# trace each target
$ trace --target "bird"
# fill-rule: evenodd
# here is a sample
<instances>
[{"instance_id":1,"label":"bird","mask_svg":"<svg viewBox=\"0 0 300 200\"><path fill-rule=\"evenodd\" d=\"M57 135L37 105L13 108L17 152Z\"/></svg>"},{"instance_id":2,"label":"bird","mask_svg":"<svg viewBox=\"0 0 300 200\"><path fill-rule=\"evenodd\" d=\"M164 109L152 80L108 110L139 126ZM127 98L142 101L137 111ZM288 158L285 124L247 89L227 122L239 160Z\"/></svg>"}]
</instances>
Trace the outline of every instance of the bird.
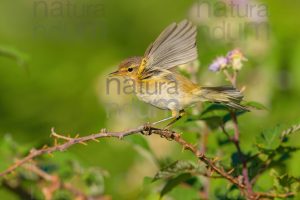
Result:
<instances>
[{"instance_id":1,"label":"bird","mask_svg":"<svg viewBox=\"0 0 300 200\"><path fill-rule=\"evenodd\" d=\"M198 59L198 54L196 41L197 31L196 26L186 19L178 23L174 22L165 28L160 34L155 41L148 46L143 56L136 56L130 57L120 62L117 70L109 74L110 77L117 76L126 78L127 80L131 80L131 84L134 88L134 92L138 99L161 109L171 111L171 116L153 123L153 125L169 120L172 120L167 124L166 129L171 126L185 114L185 108L190 106L199 102L209 102L226 105L229 109L237 110L250 111L246 107L240 104L243 99L242 93L232 86L219 86L213 87L201 86L193 82L186 77L179 73L176 69L179 65L187 64Z\"/></svg>"}]
</instances>

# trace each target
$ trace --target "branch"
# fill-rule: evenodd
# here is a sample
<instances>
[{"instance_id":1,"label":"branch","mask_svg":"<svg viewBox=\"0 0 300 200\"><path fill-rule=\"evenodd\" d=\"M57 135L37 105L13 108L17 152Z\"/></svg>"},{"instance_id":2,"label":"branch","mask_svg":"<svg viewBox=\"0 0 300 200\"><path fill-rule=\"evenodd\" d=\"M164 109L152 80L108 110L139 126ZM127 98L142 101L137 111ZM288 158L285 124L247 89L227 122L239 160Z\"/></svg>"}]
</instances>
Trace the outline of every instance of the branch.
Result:
<instances>
[{"instance_id":1,"label":"branch","mask_svg":"<svg viewBox=\"0 0 300 200\"><path fill-rule=\"evenodd\" d=\"M271 199L278 198L285 198L292 197L296 195L294 192L290 192L283 194L267 193L262 193L258 192L256 193L257 195L256 199L259 199L264 197L267 198Z\"/></svg>"},{"instance_id":2,"label":"branch","mask_svg":"<svg viewBox=\"0 0 300 200\"><path fill-rule=\"evenodd\" d=\"M50 183L51 183L51 185L42 187L42 193L43 193L46 200L50 200L53 199L53 195L55 191L61 188L63 188L71 192L76 198L77 199L86 200L90 199L85 194L71 184L70 183L66 183L60 180L59 176L49 174L41 169L34 163L27 163L22 166L22 167L27 170L37 175L44 180Z\"/></svg>"},{"instance_id":3,"label":"branch","mask_svg":"<svg viewBox=\"0 0 300 200\"><path fill-rule=\"evenodd\" d=\"M233 87L236 87L237 85L236 80L237 82L237 71L234 70L233 75L231 75L226 69L224 70L223 71L223 72L227 80L231 83Z\"/></svg>"},{"instance_id":4,"label":"branch","mask_svg":"<svg viewBox=\"0 0 300 200\"><path fill-rule=\"evenodd\" d=\"M213 171L217 172L221 176L229 181L234 184L241 189L244 189L245 187L237 178L233 177L228 173L221 168L216 165L214 161L208 158L199 150L195 147L184 140L179 133L174 132L170 130L166 130L160 129L147 125L143 125L136 128L125 131L115 132L108 132L105 130L103 130L99 133L86 136L82 137L77 137L73 138L60 135L56 133L52 130L51 136L57 139L62 139L66 141L62 144L58 144L55 142L54 146L50 147L45 147L38 150L33 149L27 156L20 160L16 162L7 169L4 172L0 173L0 177L8 174L12 172L19 167L30 161L35 158L44 154L50 154L57 151L63 151L76 144L84 144L89 141L98 141L99 138L113 137L121 139L127 136L141 133L145 135L157 134L158 135L169 140L173 140L180 144L184 149L192 152L197 158L203 162Z\"/></svg>"},{"instance_id":5,"label":"branch","mask_svg":"<svg viewBox=\"0 0 300 200\"><path fill-rule=\"evenodd\" d=\"M231 114L234 127L234 135L232 138L226 130L223 124L222 123L221 128L223 132L228 138L228 140L232 142L235 146L236 147L239 159L241 161L242 165L242 167L243 181L248 191L247 193L251 196L253 195L252 184L249 179L249 177L247 165L247 161L241 149L239 139L240 132L239 131L237 119L235 113L231 111Z\"/></svg>"},{"instance_id":6,"label":"branch","mask_svg":"<svg viewBox=\"0 0 300 200\"><path fill-rule=\"evenodd\" d=\"M203 129L202 136L200 145L201 144L200 148L199 148L202 153L205 154L207 149L207 145L209 136L209 131L207 126L206 123ZM208 200L209 198L210 182L210 178L208 176L204 176L203 182L203 192L201 192L201 199Z\"/></svg>"},{"instance_id":7,"label":"branch","mask_svg":"<svg viewBox=\"0 0 300 200\"><path fill-rule=\"evenodd\" d=\"M223 131L227 136L229 139L229 140L233 142L237 150L238 156L242 164L242 169L243 181L247 189L248 197L248 198L252 198L253 194L252 184L251 183L249 179L249 175L247 165L247 161L241 149L240 144L239 138L240 134L237 117L235 112L234 111L230 111L230 113L232 120L234 128L234 136L232 139L226 131L223 125L221 127ZM231 82L232 86L236 88L237 86L237 72L235 69L231 75L227 70L223 70L224 75L226 76L227 80Z\"/></svg>"},{"instance_id":8,"label":"branch","mask_svg":"<svg viewBox=\"0 0 300 200\"><path fill-rule=\"evenodd\" d=\"M160 135L161 137L166 139L170 141L172 140L176 142L181 145L184 149L189 151L193 153L199 160L206 164L207 168L211 171L216 172L220 177L226 179L233 184L236 185L245 196L250 199L258 199L262 197L272 198L279 197L284 197L293 196L294 193L279 194L265 193L255 193L249 194L247 188L241 180L237 177L233 177L231 174L233 170L226 172L223 168L216 165L216 159L209 159L204 153L199 150L194 146L183 139L180 134L170 130L160 129L148 125L144 125L136 128L130 129L126 131L114 132L108 132L104 129L99 133L81 137L76 136L75 138L68 137L60 135L54 132L54 129L52 129L51 136L55 138L55 142L54 146L50 147L44 147L38 150L33 149L27 156L13 164L8 169L1 173L0 172L0 177L7 175L17 169L17 168L22 166L26 168L26 163L30 161L35 158L44 154L50 154L57 151L63 151L76 144L87 144L84 142L93 141L99 141L96 139L103 138L113 137L121 139L124 137L135 134L151 135L152 134ZM33 170L41 177L46 180L53 181L53 176L50 176L35 168L31 168L31 172ZM64 143L60 144L57 143L57 138L65 141ZM73 190L73 188L69 188L68 185L64 186L70 190ZM74 192L78 194L78 191Z\"/></svg>"},{"instance_id":9,"label":"branch","mask_svg":"<svg viewBox=\"0 0 300 200\"><path fill-rule=\"evenodd\" d=\"M54 132L54 129L52 129L51 136L59 139L63 139L67 140L65 143L61 144L54 144L54 146L50 147L42 147L44 148L38 150L34 149L32 149L28 155L22 159L17 161L7 169L1 173L0 172L0 177L10 173L20 166L33 159L44 154L50 154L57 151L63 151L76 144L85 144L83 143L92 140L97 142L97 138L111 137L115 137L121 139L126 136L141 132L143 129L144 131L144 126L139 126L141 127L120 132L113 132L107 133L104 129L99 133L86 136L78 138L70 138L63 136L61 136Z\"/></svg>"},{"instance_id":10,"label":"branch","mask_svg":"<svg viewBox=\"0 0 300 200\"><path fill-rule=\"evenodd\" d=\"M242 163L242 172L244 180L244 182L247 188L249 194L252 194L253 192L251 183L249 179L248 169L247 166L247 162L245 157L240 147L239 137L240 133L239 131L237 117L235 112L231 112L232 119L234 127L234 136L233 141L235 145L238 152L239 158Z\"/></svg>"}]
</instances>

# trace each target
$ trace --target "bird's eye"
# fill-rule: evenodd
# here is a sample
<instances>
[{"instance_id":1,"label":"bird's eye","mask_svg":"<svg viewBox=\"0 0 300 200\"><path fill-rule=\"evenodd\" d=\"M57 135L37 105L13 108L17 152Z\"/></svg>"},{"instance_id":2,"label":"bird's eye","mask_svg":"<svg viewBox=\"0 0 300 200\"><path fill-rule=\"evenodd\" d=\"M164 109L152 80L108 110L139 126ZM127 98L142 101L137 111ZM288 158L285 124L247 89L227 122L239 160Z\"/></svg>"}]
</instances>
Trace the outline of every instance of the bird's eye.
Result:
<instances>
[{"instance_id":1,"label":"bird's eye","mask_svg":"<svg viewBox=\"0 0 300 200\"><path fill-rule=\"evenodd\" d=\"M134 69L130 67L129 69L128 67L128 72L132 72L133 70Z\"/></svg>"}]
</instances>

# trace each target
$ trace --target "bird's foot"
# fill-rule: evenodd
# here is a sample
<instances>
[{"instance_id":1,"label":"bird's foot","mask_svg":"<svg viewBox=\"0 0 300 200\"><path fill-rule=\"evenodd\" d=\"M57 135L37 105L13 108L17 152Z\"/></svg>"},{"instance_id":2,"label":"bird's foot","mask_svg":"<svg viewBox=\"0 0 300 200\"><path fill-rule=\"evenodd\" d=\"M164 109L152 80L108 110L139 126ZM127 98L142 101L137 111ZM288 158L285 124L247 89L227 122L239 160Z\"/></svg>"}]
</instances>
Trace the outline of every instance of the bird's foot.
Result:
<instances>
[{"instance_id":1,"label":"bird's foot","mask_svg":"<svg viewBox=\"0 0 300 200\"><path fill-rule=\"evenodd\" d=\"M144 130L143 130L140 132L144 135L151 135L152 133L153 128L152 123L148 122L144 124Z\"/></svg>"}]
</instances>

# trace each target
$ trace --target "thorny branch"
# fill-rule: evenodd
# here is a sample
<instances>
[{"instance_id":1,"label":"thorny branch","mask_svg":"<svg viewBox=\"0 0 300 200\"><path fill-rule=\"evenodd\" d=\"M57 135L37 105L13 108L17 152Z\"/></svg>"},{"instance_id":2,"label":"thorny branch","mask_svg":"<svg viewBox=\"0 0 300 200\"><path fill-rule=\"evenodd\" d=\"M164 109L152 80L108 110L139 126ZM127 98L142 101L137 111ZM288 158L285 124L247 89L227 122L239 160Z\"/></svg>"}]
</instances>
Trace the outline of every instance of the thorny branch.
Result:
<instances>
[{"instance_id":1,"label":"thorny branch","mask_svg":"<svg viewBox=\"0 0 300 200\"><path fill-rule=\"evenodd\" d=\"M205 163L209 167L213 170L227 179L234 184L241 188L244 188L244 185L239 183L240 182L222 169L216 166L213 160L211 160L208 158L195 147L184 140L179 133L174 132L170 130L165 130L152 127L148 126L149 125L146 125L125 131L117 132L108 132L105 130L103 130L99 133L86 136L82 137L77 137L73 138L60 135L56 133L52 130L51 136L55 137L55 139L62 139L66 141L65 143L59 144L56 143L53 147L45 147L38 150L34 149L30 151L28 155L22 159L17 161L11 166L6 170L0 174L0 177L10 173L19 167L30 161L36 157L45 154L50 154L57 151L63 151L76 144L86 144L85 142L93 140L94 141L99 141L96 139L107 137L115 137L121 139L126 136L137 134L142 132L145 135L156 134L160 136L169 140L173 140L180 144L183 148L192 152L196 155L195 156Z\"/></svg>"},{"instance_id":2,"label":"thorny branch","mask_svg":"<svg viewBox=\"0 0 300 200\"><path fill-rule=\"evenodd\" d=\"M238 122L236 113L234 111L230 111L230 114L232 119L234 130L234 135L232 139L226 131L223 125L221 127L223 131L227 136L233 143L235 146L236 147L239 159L241 161L242 165L242 169L243 181L245 185L247 190L248 198L250 198L251 199L253 195L253 191L251 182L250 182L248 170L247 165L247 161L242 151L240 146L240 142L239 137L240 139L240 131L238 126ZM224 70L223 72L227 79L227 80L231 82L232 86L236 88L237 86L237 73L238 73L235 69L231 75L227 70Z\"/></svg>"},{"instance_id":3,"label":"thorny branch","mask_svg":"<svg viewBox=\"0 0 300 200\"><path fill-rule=\"evenodd\" d=\"M33 149L30 152L27 156L20 160L18 160L6 170L4 172L0 173L0 177L10 173L20 166L26 163L34 158L44 154L50 154L57 151L63 151L76 144L86 144L85 142L92 140L97 142L98 137L99 138L110 137L115 137L120 139L126 136L133 134L138 133L144 130L144 126L140 126L140 127L121 132L113 132L107 133L105 129L101 130L101 132L99 133L86 136L82 137L78 137L72 138L60 135L54 132L54 129L52 129L50 137L51 136L55 138L55 143L53 146L49 147L45 146L39 150ZM57 143L57 139L63 139L67 142L60 144Z\"/></svg>"},{"instance_id":4,"label":"thorny branch","mask_svg":"<svg viewBox=\"0 0 300 200\"><path fill-rule=\"evenodd\" d=\"M90 141L94 141L98 142L98 138L106 138L113 137L121 139L127 136L141 133L148 136L152 134L160 135L161 137L171 141L175 141L185 149L193 153L201 162L205 163L208 169L215 172L223 178L226 179L233 184L237 186L248 199L260 199L261 197L268 198L272 198L282 196L293 196L295 193L282 194L278 194L264 193L255 193L249 194L247 188L244 183L240 181L239 177L233 177L231 174L233 170L226 172L223 168L216 164L216 159L211 159L201 152L198 148L184 140L181 136L181 134L173 131L164 129L159 129L148 125L144 125L136 128L130 129L125 131L115 132L107 132L105 128L99 133L93 134L86 136L80 137L76 136L75 138L68 137L55 133L54 129L52 129L51 135L55 140L55 144L50 147L44 147L38 150L34 149L25 157L17 161L7 169L1 173L0 172L0 177L4 177L18 168L22 166L25 167L31 161L35 158L42 155L46 154L50 154L59 151L64 151L76 144L85 144ZM47 180L53 181L53 177L47 175L39 171L39 175L43 177ZM57 143L57 138L65 141L64 143L60 144Z\"/></svg>"}]
</instances>

